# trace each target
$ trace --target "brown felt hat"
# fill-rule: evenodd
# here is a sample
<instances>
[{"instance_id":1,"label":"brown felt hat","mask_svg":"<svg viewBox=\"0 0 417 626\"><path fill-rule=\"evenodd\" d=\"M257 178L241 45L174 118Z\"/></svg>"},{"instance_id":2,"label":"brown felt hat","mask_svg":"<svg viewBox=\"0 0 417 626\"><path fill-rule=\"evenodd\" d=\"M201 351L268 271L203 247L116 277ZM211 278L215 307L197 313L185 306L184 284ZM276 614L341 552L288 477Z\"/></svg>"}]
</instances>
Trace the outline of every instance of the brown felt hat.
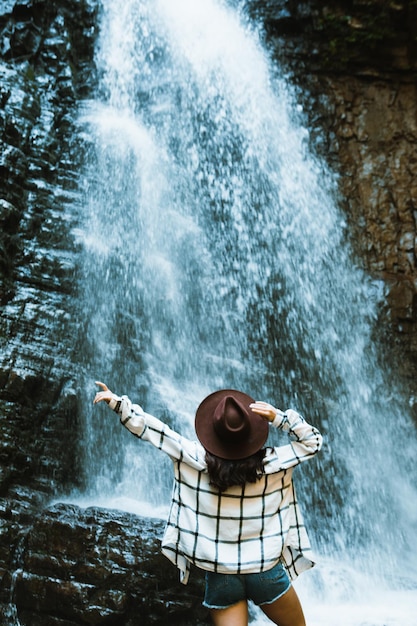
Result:
<instances>
[{"instance_id":1,"label":"brown felt hat","mask_svg":"<svg viewBox=\"0 0 417 626\"><path fill-rule=\"evenodd\" d=\"M245 393L229 389L213 392L202 401L197 410L195 420L195 428L197 436L204 448L213 454L221 458L232 460L247 458L262 448L268 436L268 421L250 409L249 405L255 401Z\"/></svg>"}]
</instances>

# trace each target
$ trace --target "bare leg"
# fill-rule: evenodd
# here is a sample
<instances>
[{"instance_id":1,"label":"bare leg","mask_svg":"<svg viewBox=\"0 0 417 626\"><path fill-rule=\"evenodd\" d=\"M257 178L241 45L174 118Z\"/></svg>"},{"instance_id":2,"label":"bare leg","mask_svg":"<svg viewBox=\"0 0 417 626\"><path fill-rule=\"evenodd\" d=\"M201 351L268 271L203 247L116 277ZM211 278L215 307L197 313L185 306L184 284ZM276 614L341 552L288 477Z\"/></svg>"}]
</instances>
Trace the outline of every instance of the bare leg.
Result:
<instances>
[{"instance_id":1,"label":"bare leg","mask_svg":"<svg viewBox=\"0 0 417 626\"><path fill-rule=\"evenodd\" d=\"M306 626L306 623L301 605L293 586L288 591L276 601L270 604L264 604L259 606L271 621L280 626Z\"/></svg>"},{"instance_id":2,"label":"bare leg","mask_svg":"<svg viewBox=\"0 0 417 626\"><path fill-rule=\"evenodd\" d=\"M248 626L248 606L246 600L243 600L225 609L210 609L210 613L215 626Z\"/></svg>"}]
</instances>

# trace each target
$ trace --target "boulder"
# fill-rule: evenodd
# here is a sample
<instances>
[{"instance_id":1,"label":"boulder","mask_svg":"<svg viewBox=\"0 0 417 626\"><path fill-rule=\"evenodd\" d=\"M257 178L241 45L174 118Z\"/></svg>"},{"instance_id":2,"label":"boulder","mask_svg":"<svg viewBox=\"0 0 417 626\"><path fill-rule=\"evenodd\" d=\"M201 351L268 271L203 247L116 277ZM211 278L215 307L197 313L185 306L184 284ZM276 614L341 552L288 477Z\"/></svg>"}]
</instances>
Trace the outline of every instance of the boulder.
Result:
<instances>
[{"instance_id":1,"label":"boulder","mask_svg":"<svg viewBox=\"0 0 417 626\"><path fill-rule=\"evenodd\" d=\"M160 552L160 540L165 525L162 520L141 517L121 511L92 508L83 509L75 505L58 503L43 510L34 516L31 524L20 538L19 555L12 577L11 605L6 606L8 614L15 613L21 626L53 626L110 625L125 626L177 624L185 626L210 624L209 613L202 605L204 583L203 572L194 568L187 586L180 584L178 570Z\"/></svg>"}]
</instances>

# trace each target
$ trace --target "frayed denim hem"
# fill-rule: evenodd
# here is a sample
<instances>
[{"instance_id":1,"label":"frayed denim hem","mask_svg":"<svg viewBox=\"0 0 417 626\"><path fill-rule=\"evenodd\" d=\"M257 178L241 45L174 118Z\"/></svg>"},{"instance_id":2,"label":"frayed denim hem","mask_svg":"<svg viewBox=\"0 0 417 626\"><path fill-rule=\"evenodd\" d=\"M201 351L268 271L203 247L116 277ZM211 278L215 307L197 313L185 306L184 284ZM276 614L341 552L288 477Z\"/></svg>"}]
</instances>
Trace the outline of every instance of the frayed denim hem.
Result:
<instances>
[{"instance_id":1,"label":"frayed denim hem","mask_svg":"<svg viewBox=\"0 0 417 626\"><path fill-rule=\"evenodd\" d=\"M242 599L232 603L229 605L225 606L221 606L211 605L207 603L204 600L202 603L203 606L209 609L220 610L227 609L239 603L243 600L245 600L245 598L242 598Z\"/></svg>"},{"instance_id":2,"label":"frayed denim hem","mask_svg":"<svg viewBox=\"0 0 417 626\"><path fill-rule=\"evenodd\" d=\"M227 609L237 604L246 598L241 598L243 599L225 606L221 606L211 605L204 601L203 600L202 604L205 608L217 610ZM263 607L261 606L272 604L279 599L285 595L290 589L292 585L290 582L287 588L278 595L273 599L269 601L263 602L255 606ZM245 599L253 602L250 597Z\"/></svg>"}]
</instances>

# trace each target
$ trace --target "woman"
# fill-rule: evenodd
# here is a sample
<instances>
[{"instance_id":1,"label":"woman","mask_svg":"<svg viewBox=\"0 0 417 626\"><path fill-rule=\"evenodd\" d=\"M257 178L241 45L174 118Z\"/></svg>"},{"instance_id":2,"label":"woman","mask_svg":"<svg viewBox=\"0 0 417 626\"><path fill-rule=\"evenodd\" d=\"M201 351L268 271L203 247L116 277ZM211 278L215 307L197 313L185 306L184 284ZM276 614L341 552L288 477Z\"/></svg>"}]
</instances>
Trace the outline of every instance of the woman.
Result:
<instances>
[{"instance_id":1,"label":"woman","mask_svg":"<svg viewBox=\"0 0 417 626\"><path fill-rule=\"evenodd\" d=\"M187 584L191 562L206 571L206 590L203 604L209 608L215 626L248 626L248 598L255 602L274 623L280 626L305 626L303 611L291 582L298 574L314 565L310 544L296 497L292 479L292 469L299 463L312 457L322 446L322 436L316 428L310 425L294 409L283 412L264 402L256 402L249 396L237 390L219 390L206 397L196 411L195 424L198 441L187 440L124 396L116 396L103 382L96 382L102 389L95 395L94 404L104 401L120 416L121 423L133 434L167 453L173 462L175 479L169 516L162 543L162 552L179 568L182 582ZM292 440L287 445L264 448L269 425L287 432Z\"/></svg>"}]
</instances>

